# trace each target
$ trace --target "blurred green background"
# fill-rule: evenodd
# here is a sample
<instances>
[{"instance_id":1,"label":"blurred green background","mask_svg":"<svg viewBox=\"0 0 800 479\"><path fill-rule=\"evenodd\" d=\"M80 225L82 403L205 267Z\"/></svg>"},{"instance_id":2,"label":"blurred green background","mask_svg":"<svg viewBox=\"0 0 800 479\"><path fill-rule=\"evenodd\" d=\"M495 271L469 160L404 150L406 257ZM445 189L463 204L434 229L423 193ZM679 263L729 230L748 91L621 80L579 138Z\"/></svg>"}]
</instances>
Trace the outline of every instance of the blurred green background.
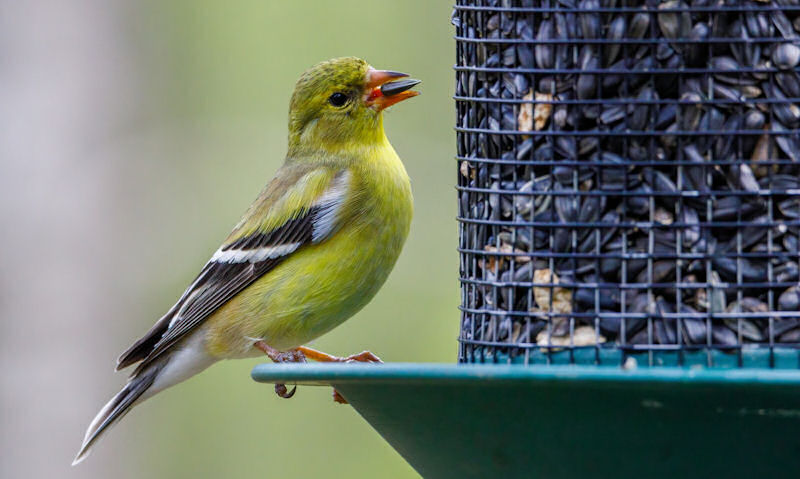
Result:
<instances>
[{"instance_id":1,"label":"blurred green background","mask_svg":"<svg viewBox=\"0 0 800 479\"><path fill-rule=\"evenodd\" d=\"M314 347L340 355L370 349L386 361L455 362L457 350L458 312L455 174L452 95L454 50L449 1L191 1L126 3L82 0L67 8L55 2L5 2L0 47L8 59L0 69L7 109L3 119L2 220L14 226L2 234L5 267L0 272L0 311L2 319L1 359L11 372L2 381L2 477L327 477L417 477L415 472L349 407L333 404L330 389L301 387L291 401L277 398L270 387L254 383L248 373L257 360L223 363L135 408L80 467L68 467L87 424L104 402L124 384L124 373L112 374L114 358L169 308L281 163L285 152L287 103L296 79L307 67L330 57L356 55L381 68L404 71L423 81L420 96L387 112L386 131L412 178L416 213L409 240L393 273L374 301L347 323L314 343Z\"/></svg>"}]
</instances>

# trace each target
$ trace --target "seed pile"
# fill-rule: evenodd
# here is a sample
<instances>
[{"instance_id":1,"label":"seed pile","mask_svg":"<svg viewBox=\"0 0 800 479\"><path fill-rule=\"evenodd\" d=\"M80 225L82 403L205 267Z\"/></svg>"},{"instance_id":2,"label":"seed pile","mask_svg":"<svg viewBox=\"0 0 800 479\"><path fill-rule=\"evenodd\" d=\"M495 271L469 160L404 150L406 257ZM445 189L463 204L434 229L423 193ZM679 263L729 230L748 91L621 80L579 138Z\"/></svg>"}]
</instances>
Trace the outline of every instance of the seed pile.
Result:
<instances>
[{"instance_id":1,"label":"seed pile","mask_svg":"<svg viewBox=\"0 0 800 479\"><path fill-rule=\"evenodd\" d=\"M459 172L458 176L462 294L462 361L474 349L511 351L615 344L634 349L734 349L750 344L800 344L800 63L800 0L684 0L656 1L597 0L459 1L453 17L457 38L456 92Z\"/></svg>"}]
</instances>

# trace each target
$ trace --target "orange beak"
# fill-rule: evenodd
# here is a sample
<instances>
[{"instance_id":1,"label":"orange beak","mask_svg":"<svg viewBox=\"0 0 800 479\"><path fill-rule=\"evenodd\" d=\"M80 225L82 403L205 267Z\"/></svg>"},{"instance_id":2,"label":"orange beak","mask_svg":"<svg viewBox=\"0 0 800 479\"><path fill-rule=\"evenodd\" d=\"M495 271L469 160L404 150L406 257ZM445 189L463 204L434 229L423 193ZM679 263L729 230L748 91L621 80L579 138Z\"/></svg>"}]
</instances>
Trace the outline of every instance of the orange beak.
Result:
<instances>
[{"instance_id":1,"label":"orange beak","mask_svg":"<svg viewBox=\"0 0 800 479\"><path fill-rule=\"evenodd\" d=\"M420 94L420 92L409 90L421 82L418 80L411 79L396 81L392 81L408 77L408 75L403 73L385 70L376 70L370 67L367 73L365 93L364 101L368 107L375 108L378 112L406 99L411 98Z\"/></svg>"}]
</instances>

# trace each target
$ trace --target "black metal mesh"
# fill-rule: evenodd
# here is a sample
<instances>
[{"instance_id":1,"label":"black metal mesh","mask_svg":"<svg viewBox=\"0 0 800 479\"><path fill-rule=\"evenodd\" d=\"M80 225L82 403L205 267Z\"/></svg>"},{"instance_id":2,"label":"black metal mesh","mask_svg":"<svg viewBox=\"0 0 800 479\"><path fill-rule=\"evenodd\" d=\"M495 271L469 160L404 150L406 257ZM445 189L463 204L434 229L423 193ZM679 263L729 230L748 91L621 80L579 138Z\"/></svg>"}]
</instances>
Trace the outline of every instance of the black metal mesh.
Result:
<instances>
[{"instance_id":1,"label":"black metal mesh","mask_svg":"<svg viewBox=\"0 0 800 479\"><path fill-rule=\"evenodd\" d=\"M774 367L800 345L800 241L800 68L800 2L743 0L649 1L607 0L458 1L453 14L457 44L456 86L461 295L460 362L623 362L630 356L655 364L747 365L755 357ZM796 352L789 356L790 368L799 366Z\"/></svg>"}]
</instances>

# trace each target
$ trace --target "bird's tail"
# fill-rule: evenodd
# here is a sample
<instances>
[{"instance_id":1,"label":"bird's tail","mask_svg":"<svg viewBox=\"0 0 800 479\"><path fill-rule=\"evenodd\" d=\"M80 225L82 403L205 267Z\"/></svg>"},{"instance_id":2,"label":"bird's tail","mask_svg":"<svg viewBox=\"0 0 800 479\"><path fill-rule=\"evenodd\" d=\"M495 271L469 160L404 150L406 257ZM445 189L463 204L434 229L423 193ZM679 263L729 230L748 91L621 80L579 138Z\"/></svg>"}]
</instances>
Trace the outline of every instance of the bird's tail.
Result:
<instances>
[{"instance_id":1,"label":"bird's tail","mask_svg":"<svg viewBox=\"0 0 800 479\"><path fill-rule=\"evenodd\" d=\"M122 390L113 397L101 410L96 416L87 429L82 445L72 464L74 466L88 457L92 447L101 436L105 432L118 422L153 384L162 367L154 365L132 377Z\"/></svg>"}]
</instances>

